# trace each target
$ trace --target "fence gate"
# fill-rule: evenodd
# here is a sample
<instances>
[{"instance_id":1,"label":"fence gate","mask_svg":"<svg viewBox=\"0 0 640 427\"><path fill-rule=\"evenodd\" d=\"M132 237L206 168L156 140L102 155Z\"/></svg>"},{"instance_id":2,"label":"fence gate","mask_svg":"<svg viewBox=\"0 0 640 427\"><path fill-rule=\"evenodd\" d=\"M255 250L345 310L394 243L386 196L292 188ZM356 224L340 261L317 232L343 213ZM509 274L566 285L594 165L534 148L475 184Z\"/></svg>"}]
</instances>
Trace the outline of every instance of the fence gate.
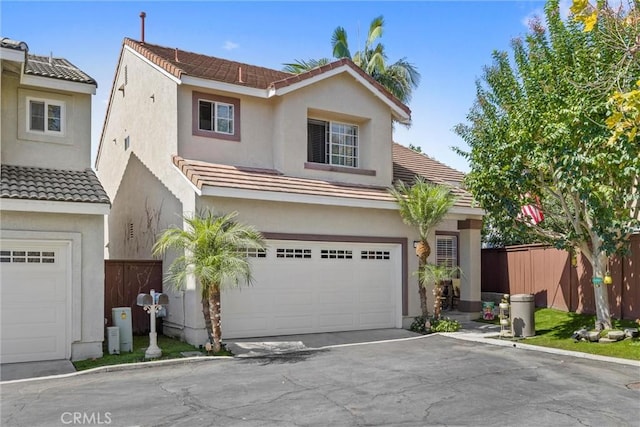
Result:
<instances>
[{"instance_id":1,"label":"fence gate","mask_svg":"<svg viewBox=\"0 0 640 427\"><path fill-rule=\"evenodd\" d=\"M152 288L158 292L162 292L162 261L147 261L105 260L105 286L104 315L107 322L106 326L112 326L111 312L114 307L131 307L133 333L138 335L148 333L150 329L150 317L142 308L136 305L136 298L139 293L149 293ZM160 322L157 329L161 330Z\"/></svg>"}]
</instances>

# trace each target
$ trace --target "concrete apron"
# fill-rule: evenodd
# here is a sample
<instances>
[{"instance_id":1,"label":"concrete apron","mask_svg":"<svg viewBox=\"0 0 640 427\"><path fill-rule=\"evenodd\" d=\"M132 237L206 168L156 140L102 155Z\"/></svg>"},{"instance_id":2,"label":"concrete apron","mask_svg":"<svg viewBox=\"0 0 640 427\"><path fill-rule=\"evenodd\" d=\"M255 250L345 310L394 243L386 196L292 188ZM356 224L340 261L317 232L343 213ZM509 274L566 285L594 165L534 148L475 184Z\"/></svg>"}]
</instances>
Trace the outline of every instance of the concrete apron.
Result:
<instances>
[{"instance_id":1,"label":"concrete apron","mask_svg":"<svg viewBox=\"0 0 640 427\"><path fill-rule=\"evenodd\" d=\"M0 381L10 381L19 379L36 378L71 373L76 371L70 360L54 360L52 361L46 361L30 362L3 364L0 365Z\"/></svg>"}]
</instances>

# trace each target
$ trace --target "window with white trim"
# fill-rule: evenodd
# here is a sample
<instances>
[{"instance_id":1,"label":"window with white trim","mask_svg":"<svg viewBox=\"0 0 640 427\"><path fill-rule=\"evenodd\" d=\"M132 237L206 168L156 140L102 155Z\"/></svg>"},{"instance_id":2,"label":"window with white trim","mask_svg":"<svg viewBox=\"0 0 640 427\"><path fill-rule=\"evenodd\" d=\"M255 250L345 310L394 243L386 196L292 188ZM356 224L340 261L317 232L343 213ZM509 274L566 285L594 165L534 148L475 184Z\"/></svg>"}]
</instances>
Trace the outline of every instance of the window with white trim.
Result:
<instances>
[{"instance_id":1,"label":"window with white trim","mask_svg":"<svg viewBox=\"0 0 640 427\"><path fill-rule=\"evenodd\" d=\"M232 141L240 141L240 130L241 126L240 121L240 99L208 93L194 91L192 94L192 134L197 136Z\"/></svg>"},{"instance_id":2,"label":"window with white trim","mask_svg":"<svg viewBox=\"0 0 640 427\"><path fill-rule=\"evenodd\" d=\"M330 121L325 121L313 119L308 119L308 162L321 163L355 168L358 167L358 126L352 124Z\"/></svg>"},{"instance_id":3,"label":"window with white trim","mask_svg":"<svg viewBox=\"0 0 640 427\"><path fill-rule=\"evenodd\" d=\"M458 237L455 235L436 235L436 265L445 265L454 268L458 266Z\"/></svg>"},{"instance_id":4,"label":"window with white trim","mask_svg":"<svg viewBox=\"0 0 640 427\"><path fill-rule=\"evenodd\" d=\"M65 106L64 102L44 99L28 98L28 112L27 131L47 134L60 135L64 134Z\"/></svg>"},{"instance_id":5,"label":"window with white trim","mask_svg":"<svg viewBox=\"0 0 640 427\"><path fill-rule=\"evenodd\" d=\"M234 105L226 103L202 99L198 99L198 105L199 117L198 121L199 125L198 129L202 131L210 131L230 135L234 135Z\"/></svg>"}]
</instances>

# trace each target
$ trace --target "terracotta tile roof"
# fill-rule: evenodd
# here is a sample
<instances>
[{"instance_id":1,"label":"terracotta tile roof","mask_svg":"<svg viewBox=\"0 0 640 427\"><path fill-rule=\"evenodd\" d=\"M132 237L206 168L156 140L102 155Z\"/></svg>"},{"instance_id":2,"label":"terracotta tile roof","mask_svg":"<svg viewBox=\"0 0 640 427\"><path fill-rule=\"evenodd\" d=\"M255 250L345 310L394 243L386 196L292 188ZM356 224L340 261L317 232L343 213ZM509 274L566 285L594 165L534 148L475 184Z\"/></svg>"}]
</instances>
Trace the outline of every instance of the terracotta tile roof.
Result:
<instances>
[{"instance_id":1,"label":"terracotta tile roof","mask_svg":"<svg viewBox=\"0 0 640 427\"><path fill-rule=\"evenodd\" d=\"M289 73L223 59L187 51L181 49L165 47L145 42L143 43L125 37L124 44L142 55L177 78L181 78L183 74L190 76L260 89L267 89L272 82L284 79L293 75ZM239 81L239 70L241 74L242 82Z\"/></svg>"},{"instance_id":2,"label":"terracotta tile roof","mask_svg":"<svg viewBox=\"0 0 640 427\"><path fill-rule=\"evenodd\" d=\"M201 189L205 186L251 190L267 191L302 195L323 196L330 196L344 198L383 201L393 202L393 199L385 187L365 186L286 176L273 169L266 169L248 168L202 162L184 159L179 156L173 156L173 162L194 185Z\"/></svg>"},{"instance_id":3,"label":"terracotta tile roof","mask_svg":"<svg viewBox=\"0 0 640 427\"><path fill-rule=\"evenodd\" d=\"M80 202L110 204L109 198L92 169L78 170L65 170L18 166L1 164L0 169L0 197L8 199L40 200L70 202Z\"/></svg>"},{"instance_id":4,"label":"terracotta tile roof","mask_svg":"<svg viewBox=\"0 0 640 427\"><path fill-rule=\"evenodd\" d=\"M429 181L438 184L445 184L453 186L453 192L459 197L456 206L472 207L475 206L471 194L460 187L464 178L464 174L454 169L423 154L414 151L397 143L393 143L393 179L395 183L398 180L410 183L414 180L416 175L422 176Z\"/></svg>"},{"instance_id":5,"label":"terracotta tile roof","mask_svg":"<svg viewBox=\"0 0 640 427\"><path fill-rule=\"evenodd\" d=\"M228 60L187 51L176 48L171 48L125 38L123 43L166 71L176 77L181 78L183 74L195 77L259 89L278 88L286 87L343 66L348 66L369 82L386 97L392 102L408 114L410 114L410 109L389 92L386 88L377 82L349 59L344 58L301 74L293 74L281 71Z\"/></svg>"},{"instance_id":6,"label":"terracotta tile roof","mask_svg":"<svg viewBox=\"0 0 640 427\"><path fill-rule=\"evenodd\" d=\"M217 164L185 159L179 156L173 156L173 163L197 188L201 189L205 186L286 193L302 195L319 196L328 196L353 199L393 202L393 198L386 187L368 186L286 176L276 170L251 168ZM450 184L460 181L464 175L436 161L397 144L394 144L394 182L399 179L408 182L412 182L417 174L423 176L429 181L440 184ZM453 186L453 192L459 197L455 205L459 207L473 207L473 201L470 194L464 190ZM411 153L415 153L418 157L414 157Z\"/></svg>"},{"instance_id":7,"label":"terracotta tile roof","mask_svg":"<svg viewBox=\"0 0 640 427\"><path fill-rule=\"evenodd\" d=\"M39 76L89 84L98 85L94 79L67 60L63 58L51 58L51 57L28 54L25 66L25 74L30 75Z\"/></svg>"}]
</instances>

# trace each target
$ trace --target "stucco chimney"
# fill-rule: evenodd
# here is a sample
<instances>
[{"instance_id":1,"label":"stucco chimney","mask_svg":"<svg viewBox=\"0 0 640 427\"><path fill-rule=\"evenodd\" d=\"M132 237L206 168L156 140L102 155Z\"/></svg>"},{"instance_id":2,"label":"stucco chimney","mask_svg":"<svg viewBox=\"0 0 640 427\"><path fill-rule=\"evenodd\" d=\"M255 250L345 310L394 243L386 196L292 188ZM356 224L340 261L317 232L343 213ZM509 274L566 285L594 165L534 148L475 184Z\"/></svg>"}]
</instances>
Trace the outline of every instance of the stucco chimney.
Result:
<instances>
[{"instance_id":1,"label":"stucco chimney","mask_svg":"<svg viewBox=\"0 0 640 427\"><path fill-rule=\"evenodd\" d=\"M141 19L141 43L144 43L145 41L145 20L146 14L143 10L139 15Z\"/></svg>"}]
</instances>

